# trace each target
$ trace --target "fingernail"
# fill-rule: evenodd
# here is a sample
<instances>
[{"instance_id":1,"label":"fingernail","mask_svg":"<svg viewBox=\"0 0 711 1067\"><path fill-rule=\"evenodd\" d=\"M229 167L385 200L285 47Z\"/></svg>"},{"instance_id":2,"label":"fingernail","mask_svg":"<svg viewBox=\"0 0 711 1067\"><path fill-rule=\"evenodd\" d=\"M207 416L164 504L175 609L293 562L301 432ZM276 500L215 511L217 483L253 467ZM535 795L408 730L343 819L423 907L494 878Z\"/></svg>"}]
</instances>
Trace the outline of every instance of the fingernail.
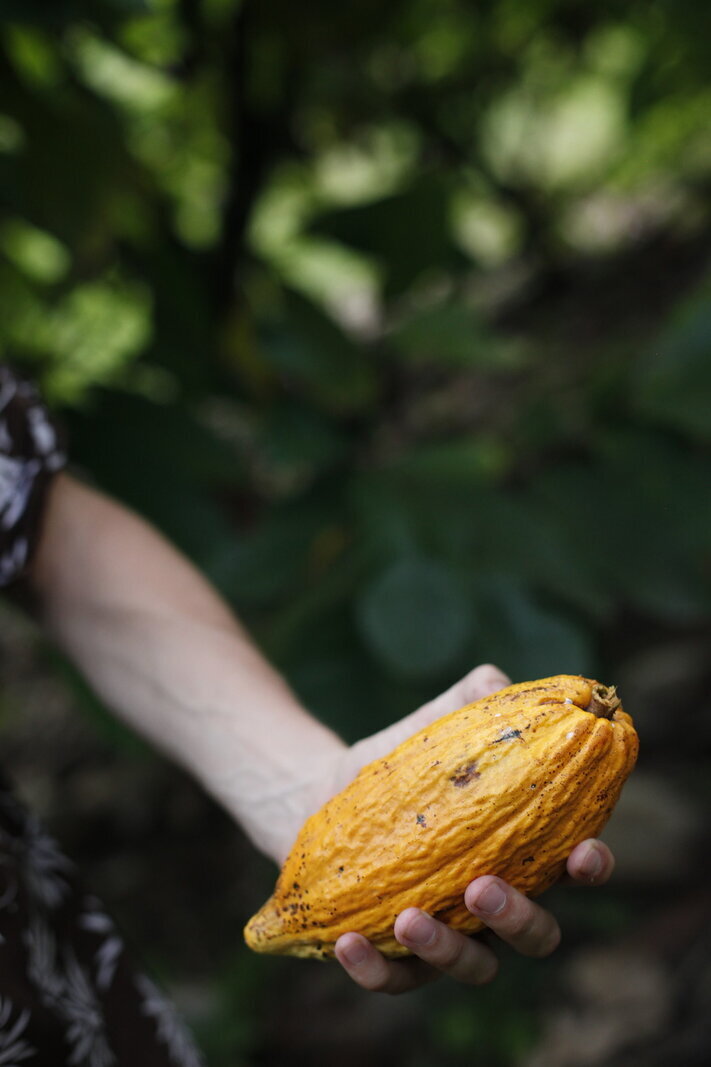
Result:
<instances>
[{"instance_id":1,"label":"fingernail","mask_svg":"<svg viewBox=\"0 0 711 1067\"><path fill-rule=\"evenodd\" d=\"M496 883L490 883L487 887L476 896L474 900L470 900L471 906L475 908L477 912L488 915L494 915L502 911L506 904L507 900L506 894L500 886Z\"/></svg>"},{"instance_id":2,"label":"fingernail","mask_svg":"<svg viewBox=\"0 0 711 1067\"><path fill-rule=\"evenodd\" d=\"M419 913L412 918L407 925L404 935L407 940L411 943L420 946L425 946L429 944L434 940L435 934L435 928L434 924L429 917L422 913Z\"/></svg>"},{"instance_id":3,"label":"fingernail","mask_svg":"<svg viewBox=\"0 0 711 1067\"><path fill-rule=\"evenodd\" d=\"M352 966L360 965L366 959L367 953L367 948L359 940L348 944L348 946L342 949L342 954L346 962Z\"/></svg>"},{"instance_id":4,"label":"fingernail","mask_svg":"<svg viewBox=\"0 0 711 1067\"><path fill-rule=\"evenodd\" d=\"M603 860L598 848L591 847L587 853L581 865L580 870L582 875L590 880L594 880L601 874L603 866Z\"/></svg>"}]
</instances>

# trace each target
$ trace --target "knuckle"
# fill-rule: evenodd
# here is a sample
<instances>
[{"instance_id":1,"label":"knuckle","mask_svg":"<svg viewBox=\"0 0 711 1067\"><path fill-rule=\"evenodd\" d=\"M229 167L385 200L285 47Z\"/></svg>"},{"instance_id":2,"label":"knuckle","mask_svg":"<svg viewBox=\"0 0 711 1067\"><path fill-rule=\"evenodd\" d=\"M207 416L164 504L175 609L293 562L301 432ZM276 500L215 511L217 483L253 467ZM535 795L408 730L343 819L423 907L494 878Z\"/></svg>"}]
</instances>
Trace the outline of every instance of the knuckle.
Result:
<instances>
[{"instance_id":1,"label":"knuckle","mask_svg":"<svg viewBox=\"0 0 711 1067\"><path fill-rule=\"evenodd\" d=\"M437 937L433 950L429 955L429 961L441 969L448 970L457 966L461 959L466 944L460 936L450 931L446 931L446 935Z\"/></svg>"},{"instance_id":2,"label":"knuckle","mask_svg":"<svg viewBox=\"0 0 711 1067\"><path fill-rule=\"evenodd\" d=\"M360 976L358 982L361 986L370 992L389 993L393 992L390 980L389 975L380 973L374 973Z\"/></svg>"},{"instance_id":3,"label":"knuckle","mask_svg":"<svg viewBox=\"0 0 711 1067\"><path fill-rule=\"evenodd\" d=\"M507 937L517 940L528 938L534 930L536 919L535 913L531 913L527 908L516 909L510 917L506 925L506 931Z\"/></svg>"},{"instance_id":4,"label":"knuckle","mask_svg":"<svg viewBox=\"0 0 711 1067\"><path fill-rule=\"evenodd\" d=\"M544 933L535 946L535 957L542 958L550 955L556 950L560 943L561 939L561 933L560 928L557 923L553 923Z\"/></svg>"},{"instance_id":5,"label":"knuckle","mask_svg":"<svg viewBox=\"0 0 711 1067\"><path fill-rule=\"evenodd\" d=\"M481 967L476 973L472 984L479 986L487 985L493 981L497 974L499 969L499 964L497 958L493 956L486 966Z\"/></svg>"}]
</instances>

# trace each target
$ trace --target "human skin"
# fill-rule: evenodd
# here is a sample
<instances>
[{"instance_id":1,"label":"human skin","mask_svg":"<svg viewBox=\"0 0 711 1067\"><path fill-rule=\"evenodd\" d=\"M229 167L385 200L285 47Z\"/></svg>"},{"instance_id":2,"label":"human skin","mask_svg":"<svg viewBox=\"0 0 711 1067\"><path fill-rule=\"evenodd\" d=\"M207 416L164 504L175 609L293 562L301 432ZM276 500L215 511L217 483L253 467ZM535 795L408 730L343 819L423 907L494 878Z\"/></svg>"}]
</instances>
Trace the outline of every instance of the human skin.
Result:
<instances>
[{"instance_id":1,"label":"human skin","mask_svg":"<svg viewBox=\"0 0 711 1067\"><path fill-rule=\"evenodd\" d=\"M223 805L259 849L280 865L305 819L356 776L362 766L392 750L401 741L436 718L509 684L507 677L491 665L478 666L446 692L402 720L350 747L305 709L285 681L265 659L228 606L195 567L150 524L118 502L62 472L50 488L41 537L28 574L39 621L115 714L186 770ZM418 909L407 908L396 920L395 937L413 952L412 959L388 961L355 930L340 937L335 956L354 981L368 990L395 993L411 989L445 973L464 983L483 984L495 976L498 961L490 946L449 929ZM554 915L491 875L471 881L464 894L465 905L502 939L527 956L545 956L555 949L561 934ZM603 884L610 876L615 861L602 841L581 842L568 857L568 878L582 884Z\"/></svg>"}]
</instances>

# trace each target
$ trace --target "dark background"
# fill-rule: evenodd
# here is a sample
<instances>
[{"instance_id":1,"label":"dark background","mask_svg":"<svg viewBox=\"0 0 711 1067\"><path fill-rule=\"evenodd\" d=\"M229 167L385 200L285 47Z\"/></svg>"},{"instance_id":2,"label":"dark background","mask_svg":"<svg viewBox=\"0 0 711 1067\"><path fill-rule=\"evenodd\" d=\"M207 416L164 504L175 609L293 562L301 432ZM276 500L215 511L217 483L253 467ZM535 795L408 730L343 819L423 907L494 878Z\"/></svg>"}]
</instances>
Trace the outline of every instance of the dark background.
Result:
<instances>
[{"instance_id":1,"label":"dark background","mask_svg":"<svg viewBox=\"0 0 711 1067\"><path fill-rule=\"evenodd\" d=\"M270 889L275 871L194 786L115 723L18 610L2 607L0 738L5 763L191 1021L214 1067L320 1063L553 1067L690 1067L711 1057L710 894L703 873L708 842L711 595L711 135L711 8L694 0L589 4L570 0L353 0L347 4L202 0L0 1L0 353L38 381L69 429L74 468L144 513L186 551L221 590L310 708L351 741L387 724L448 686L479 661L495 661L516 680L577 671L617 685L641 732L641 759L606 836L618 854L618 874L604 891L556 890L548 897L564 928L564 944L550 961L525 961L509 953L494 985L475 991L447 982L396 1000L362 993L335 966L257 958L243 947L240 928Z\"/></svg>"}]
</instances>

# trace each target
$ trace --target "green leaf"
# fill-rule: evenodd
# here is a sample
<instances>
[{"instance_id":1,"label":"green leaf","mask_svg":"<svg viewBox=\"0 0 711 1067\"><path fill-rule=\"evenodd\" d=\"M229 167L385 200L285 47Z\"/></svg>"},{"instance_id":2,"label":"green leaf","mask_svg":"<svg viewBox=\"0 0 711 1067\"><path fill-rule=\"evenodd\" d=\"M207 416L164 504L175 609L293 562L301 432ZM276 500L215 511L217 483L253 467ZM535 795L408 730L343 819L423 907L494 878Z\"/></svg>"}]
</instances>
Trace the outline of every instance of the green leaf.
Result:
<instances>
[{"instance_id":1,"label":"green leaf","mask_svg":"<svg viewBox=\"0 0 711 1067\"><path fill-rule=\"evenodd\" d=\"M263 354L287 385L304 394L305 398L330 411L341 413L356 412L369 407L377 393L377 378L374 366L367 357L365 350L354 342L317 306L293 291L285 294L283 314L280 319L264 325L262 332Z\"/></svg>"},{"instance_id":2,"label":"green leaf","mask_svg":"<svg viewBox=\"0 0 711 1067\"><path fill-rule=\"evenodd\" d=\"M139 395L118 389L95 390L84 410L69 415L76 454L105 477L140 480L142 471L149 468L169 472L171 478L182 483L213 487L240 484L244 478L244 465L237 449L214 435L183 402L157 403Z\"/></svg>"},{"instance_id":3,"label":"green leaf","mask_svg":"<svg viewBox=\"0 0 711 1067\"><path fill-rule=\"evenodd\" d=\"M413 678L435 675L443 671L458 658L470 634L471 614L468 602L454 573L444 565L423 557L414 556L395 563L373 581L365 590L357 604L357 618L365 641L377 658L391 671L405 677Z\"/></svg>"},{"instance_id":4,"label":"green leaf","mask_svg":"<svg viewBox=\"0 0 711 1067\"><path fill-rule=\"evenodd\" d=\"M641 359L638 376L639 406L644 415L704 441L711 441L711 299L706 297L693 305L679 321L672 324L655 347Z\"/></svg>"},{"instance_id":5,"label":"green leaf","mask_svg":"<svg viewBox=\"0 0 711 1067\"><path fill-rule=\"evenodd\" d=\"M222 546L233 541L236 530L208 491L218 487L233 486L241 482L242 470L238 455L217 439L183 406L156 404L128 393L107 391L95 394L93 406L81 412L69 412L66 418L72 460L89 472L101 487L133 507L155 524L195 561L209 571Z\"/></svg>"},{"instance_id":6,"label":"green leaf","mask_svg":"<svg viewBox=\"0 0 711 1067\"><path fill-rule=\"evenodd\" d=\"M314 546L319 535L327 526L328 518L320 508L301 500L297 503L274 508L263 517L254 530L240 537L236 533L229 542L225 543L215 564L222 588L240 605L266 605L281 599L289 606L294 593L305 581L309 572L309 564L315 556Z\"/></svg>"},{"instance_id":7,"label":"green leaf","mask_svg":"<svg viewBox=\"0 0 711 1067\"><path fill-rule=\"evenodd\" d=\"M428 491L456 493L461 502L461 490L475 492L493 476L503 474L511 457L504 443L482 433L449 438L445 441L412 445L403 455L394 459L387 469L388 476L404 485L417 487L418 492Z\"/></svg>"},{"instance_id":8,"label":"green leaf","mask_svg":"<svg viewBox=\"0 0 711 1067\"><path fill-rule=\"evenodd\" d=\"M306 707L351 743L387 724L395 718L393 707L382 698L379 672L367 650L358 639L348 605L341 603L306 620L285 656L280 658L279 665Z\"/></svg>"},{"instance_id":9,"label":"green leaf","mask_svg":"<svg viewBox=\"0 0 711 1067\"><path fill-rule=\"evenodd\" d=\"M532 495L558 530L582 573L617 607L629 606L676 623L697 621L708 616L711 594L707 562L707 548L711 531L707 464L697 461L683 449L672 448L653 436L631 431L609 442L597 463L559 465L539 477Z\"/></svg>"},{"instance_id":10,"label":"green leaf","mask_svg":"<svg viewBox=\"0 0 711 1067\"><path fill-rule=\"evenodd\" d=\"M304 491L316 478L343 460L347 453L347 441L331 422L297 402L283 401L269 409L257 425L254 445L257 452L259 465L264 469L264 477L274 492L279 496L294 495Z\"/></svg>"},{"instance_id":11,"label":"green leaf","mask_svg":"<svg viewBox=\"0 0 711 1067\"><path fill-rule=\"evenodd\" d=\"M439 178L426 177L405 190L369 204L333 211L320 217L313 226L316 232L328 236L376 259L384 270L388 296L404 292L422 275L451 264L458 256L451 238L449 220L449 198L445 185Z\"/></svg>"},{"instance_id":12,"label":"green leaf","mask_svg":"<svg viewBox=\"0 0 711 1067\"><path fill-rule=\"evenodd\" d=\"M520 345L490 330L477 312L460 300L450 299L437 304L416 309L395 327L389 337L390 343L398 354L415 363L425 363L440 367L476 367L505 370L516 369L524 359Z\"/></svg>"},{"instance_id":13,"label":"green leaf","mask_svg":"<svg viewBox=\"0 0 711 1067\"><path fill-rule=\"evenodd\" d=\"M476 648L478 661L494 662L517 682L563 673L588 675L592 670L593 656L590 640L583 627L564 616L541 606L522 588L506 576L483 579L475 583L474 599L477 631Z\"/></svg>"},{"instance_id":14,"label":"green leaf","mask_svg":"<svg viewBox=\"0 0 711 1067\"><path fill-rule=\"evenodd\" d=\"M559 521L553 509L535 494L489 486L483 477L488 465L504 464L488 442L472 438L415 448L385 472L365 472L351 483L350 498L363 530L379 559L414 548L447 561L471 577L495 573L507 573L525 585L591 616L603 616L610 609L610 596L584 553L588 543L568 535L568 521Z\"/></svg>"},{"instance_id":15,"label":"green leaf","mask_svg":"<svg viewBox=\"0 0 711 1067\"><path fill-rule=\"evenodd\" d=\"M53 26L102 14L107 15L132 16L149 13L151 9L151 0L0 0L0 19L21 23L47 24Z\"/></svg>"}]
</instances>

